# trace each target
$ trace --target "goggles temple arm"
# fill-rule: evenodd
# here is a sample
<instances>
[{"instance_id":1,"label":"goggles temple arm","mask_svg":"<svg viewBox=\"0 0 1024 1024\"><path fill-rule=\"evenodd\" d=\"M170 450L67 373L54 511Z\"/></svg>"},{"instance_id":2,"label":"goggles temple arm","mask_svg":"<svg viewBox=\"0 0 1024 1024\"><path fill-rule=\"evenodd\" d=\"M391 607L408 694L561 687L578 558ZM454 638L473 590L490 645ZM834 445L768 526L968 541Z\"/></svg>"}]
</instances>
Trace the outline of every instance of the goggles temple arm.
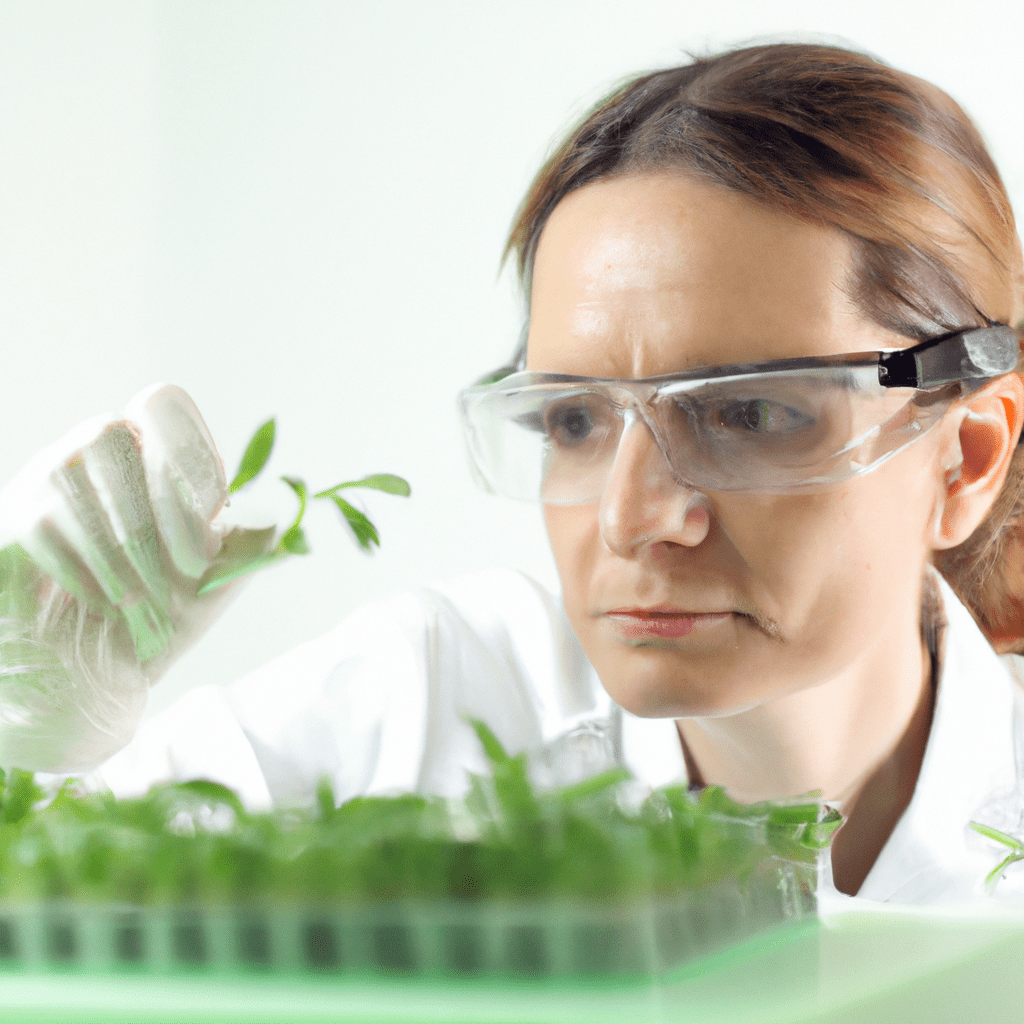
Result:
<instances>
[{"instance_id":1,"label":"goggles temple arm","mask_svg":"<svg viewBox=\"0 0 1024 1024\"><path fill-rule=\"evenodd\" d=\"M906 349L880 354L878 367L879 383L886 387L905 387L926 390L957 382L994 377L1014 371L1019 359L1019 344L1016 332L1007 325L995 325L960 332Z\"/></svg>"}]
</instances>

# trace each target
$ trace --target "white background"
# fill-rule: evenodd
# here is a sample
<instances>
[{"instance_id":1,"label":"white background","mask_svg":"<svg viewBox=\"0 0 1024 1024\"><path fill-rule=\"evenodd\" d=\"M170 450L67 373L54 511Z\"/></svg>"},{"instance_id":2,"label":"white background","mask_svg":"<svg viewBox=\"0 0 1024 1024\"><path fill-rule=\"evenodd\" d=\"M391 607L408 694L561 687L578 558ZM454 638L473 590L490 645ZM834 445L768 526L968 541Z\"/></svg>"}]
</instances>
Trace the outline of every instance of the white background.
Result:
<instances>
[{"instance_id":1,"label":"white background","mask_svg":"<svg viewBox=\"0 0 1024 1024\"><path fill-rule=\"evenodd\" d=\"M250 432L276 414L280 438L269 471L302 476L317 489L371 472L399 472L413 485L411 500L370 493L364 504L383 533L380 551L363 556L326 502L312 508L306 523L314 552L256 577L218 624L153 693L151 713L190 685L230 680L331 627L353 606L383 593L495 563L512 564L553 586L557 583L537 510L476 492L466 467L453 400L457 389L508 358L521 323L511 274L498 275L500 253L516 205L555 137L622 76L748 40L808 38L866 49L947 89L978 121L1019 209L1024 198L1024 100L1021 17L1007 0L938 3L874 0L830 4L792 0L419 0L128 2L24 0L0 3L0 408L0 481L8 479L35 450L90 414L120 409L135 392L155 380L177 383L195 397L232 473ZM269 474L248 501L284 520L292 510L289 492Z\"/></svg>"}]
</instances>

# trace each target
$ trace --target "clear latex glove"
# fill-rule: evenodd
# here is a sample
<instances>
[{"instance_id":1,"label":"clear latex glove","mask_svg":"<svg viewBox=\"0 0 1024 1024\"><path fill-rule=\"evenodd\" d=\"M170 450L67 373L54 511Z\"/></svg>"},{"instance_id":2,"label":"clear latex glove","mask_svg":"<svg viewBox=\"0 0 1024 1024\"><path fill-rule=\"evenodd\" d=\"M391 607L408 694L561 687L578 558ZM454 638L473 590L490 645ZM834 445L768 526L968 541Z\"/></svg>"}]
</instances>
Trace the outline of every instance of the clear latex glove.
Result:
<instances>
[{"instance_id":1,"label":"clear latex glove","mask_svg":"<svg viewBox=\"0 0 1024 1024\"><path fill-rule=\"evenodd\" d=\"M130 740L144 711L149 687L209 626L237 590L240 580L199 595L204 578L258 557L272 548L275 529L230 528L220 515L229 494L223 464L196 406L180 387L156 385L135 396L122 417L100 416L85 422L39 454L0 492L0 765L46 772L80 772L102 763Z\"/></svg>"}]
</instances>

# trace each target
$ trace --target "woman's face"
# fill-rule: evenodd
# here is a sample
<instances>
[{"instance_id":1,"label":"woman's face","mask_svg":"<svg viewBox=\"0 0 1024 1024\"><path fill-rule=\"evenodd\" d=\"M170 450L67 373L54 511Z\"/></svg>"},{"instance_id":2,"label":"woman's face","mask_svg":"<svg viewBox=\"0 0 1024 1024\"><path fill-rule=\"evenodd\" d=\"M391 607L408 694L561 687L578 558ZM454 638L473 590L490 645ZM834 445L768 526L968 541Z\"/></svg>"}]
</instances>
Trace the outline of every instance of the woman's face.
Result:
<instances>
[{"instance_id":1,"label":"woman's face","mask_svg":"<svg viewBox=\"0 0 1024 1024\"><path fill-rule=\"evenodd\" d=\"M945 423L878 469L823 492L785 496L709 491L702 502L671 478L667 464L646 428L626 433L601 501L587 505L544 509L569 619L608 692L626 710L647 717L697 717L736 713L853 671L865 674L920 645L920 587L943 477L940 449L951 437ZM648 377L702 366L901 347L910 342L863 319L846 294L851 255L840 233L774 213L734 193L678 174L665 173L598 181L570 194L556 207L541 236L534 269L527 365L532 370L614 378ZM722 613L700 620L689 633L681 613Z\"/></svg>"}]
</instances>

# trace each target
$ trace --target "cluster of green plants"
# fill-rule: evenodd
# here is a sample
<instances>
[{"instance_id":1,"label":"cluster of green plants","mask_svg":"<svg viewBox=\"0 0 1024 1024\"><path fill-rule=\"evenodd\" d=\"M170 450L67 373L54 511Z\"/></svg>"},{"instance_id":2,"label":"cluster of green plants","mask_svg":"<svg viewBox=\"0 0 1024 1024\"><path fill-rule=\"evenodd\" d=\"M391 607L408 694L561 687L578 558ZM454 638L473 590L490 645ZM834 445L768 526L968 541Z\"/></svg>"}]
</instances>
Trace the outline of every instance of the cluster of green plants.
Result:
<instances>
[{"instance_id":1,"label":"cluster of green plants","mask_svg":"<svg viewBox=\"0 0 1024 1024\"><path fill-rule=\"evenodd\" d=\"M487 726L473 722L491 771L471 778L468 795L459 801L419 795L355 798L338 806L329 783L323 781L311 805L250 813L231 789L203 780L156 786L140 799L115 799L110 792L89 792L70 779L55 793L45 793L31 773L16 768L0 775L0 899L10 904L53 900L140 905L198 903L348 904L408 898L511 899L571 896L611 898L673 892L729 879L745 880L769 857L812 864L841 821L837 812L826 812L816 797L751 805L736 804L717 786L692 795L685 786L657 789L638 801L626 799L631 781L625 769L613 769L570 787L540 791L530 782L525 755L509 756ZM301 525L310 495L303 479L284 476L299 502L299 512L271 552L201 581L203 592L310 548ZM365 551L380 543L374 524L340 494L347 488L370 488L407 497L410 485L393 474L375 474L319 491L311 497L333 501ZM267 464L275 441L275 420L267 420L251 438L229 490L232 494L255 478Z\"/></svg>"},{"instance_id":2,"label":"cluster of green plants","mask_svg":"<svg viewBox=\"0 0 1024 1024\"><path fill-rule=\"evenodd\" d=\"M631 897L746 877L769 856L812 863L840 822L837 812L826 813L817 799L748 805L734 804L715 786L693 795L684 787L658 788L633 807L621 798L629 773L616 769L567 788L539 791L530 783L525 756L510 757L485 724L474 723L490 763L491 773L472 777L468 795L459 801L416 795L355 798L337 806L329 784L323 782L312 805L249 813L231 790L205 780L159 786L137 799L116 799L108 793L86 793L73 779L47 798L31 774L15 769L0 780L0 899L9 903L48 900L149 905L192 903L346 904L406 898L496 899L564 896Z\"/></svg>"}]
</instances>

